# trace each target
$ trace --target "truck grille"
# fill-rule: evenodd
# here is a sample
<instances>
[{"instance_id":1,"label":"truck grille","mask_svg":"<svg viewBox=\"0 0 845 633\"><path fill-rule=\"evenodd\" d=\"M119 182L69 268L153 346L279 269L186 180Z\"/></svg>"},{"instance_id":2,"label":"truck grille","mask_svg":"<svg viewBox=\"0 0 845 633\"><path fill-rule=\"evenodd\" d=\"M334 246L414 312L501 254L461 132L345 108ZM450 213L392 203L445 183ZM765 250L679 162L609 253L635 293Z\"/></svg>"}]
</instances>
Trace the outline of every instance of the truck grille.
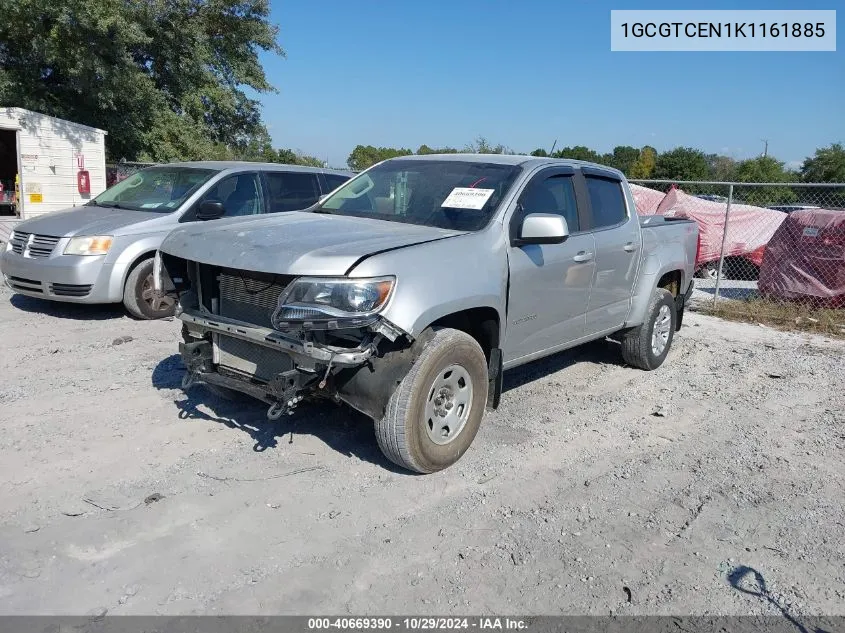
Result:
<instances>
[{"instance_id":1,"label":"truck grille","mask_svg":"<svg viewBox=\"0 0 845 633\"><path fill-rule=\"evenodd\" d=\"M275 275L236 271L225 269L219 273L219 315L264 327L272 327L271 317L278 305L279 297L294 277L283 275Z\"/></svg>"},{"instance_id":2,"label":"truck grille","mask_svg":"<svg viewBox=\"0 0 845 633\"><path fill-rule=\"evenodd\" d=\"M60 238L53 236L30 234L17 231L13 231L9 240L14 253L35 258L45 258L51 255Z\"/></svg>"},{"instance_id":3,"label":"truck grille","mask_svg":"<svg viewBox=\"0 0 845 633\"><path fill-rule=\"evenodd\" d=\"M218 273L219 293L218 313L222 316L262 327L272 327L271 318L278 305L279 298L294 277L223 269ZM293 369L292 359L286 354L251 342L218 334L215 338L218 355L218 366L233 372L267 382L280 373Z\"/></svg>"}]
</instances>

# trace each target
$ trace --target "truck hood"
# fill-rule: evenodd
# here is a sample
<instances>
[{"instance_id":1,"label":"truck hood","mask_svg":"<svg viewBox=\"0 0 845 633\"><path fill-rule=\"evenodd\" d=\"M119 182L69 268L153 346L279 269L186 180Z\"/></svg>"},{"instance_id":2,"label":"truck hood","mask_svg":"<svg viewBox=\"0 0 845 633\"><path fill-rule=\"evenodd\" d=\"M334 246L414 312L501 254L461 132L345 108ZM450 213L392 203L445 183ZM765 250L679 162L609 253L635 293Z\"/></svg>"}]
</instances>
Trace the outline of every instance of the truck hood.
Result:
<instances>
[{"instance_id":1,"label":"truck hood","mask_svg":"<svg viewBox=\"0 0 845 633\"><path fill-rule=\"evenodd\" d=\"M79 235L114 235L119 229L164 217L165 214L142 211L108 208L96 206L80 206L43 215L17 224L14 229L22 232L59 237L67 237Z\"/></svg>"},{"instance_id":2,"label":"truck hood","mask_svg":"<svg viewBox=\"0 0 845 633\"><path fill-rule=\"evenodd\" d=\"M264 216L225 219L187 224L170 232L160 248L162 252L197 262L248 271L295 275L345 275L361 258L380 252L463 234L465 232L365 218L336 216L306 212L288 212Z\"/></svg>"}]
</instances>

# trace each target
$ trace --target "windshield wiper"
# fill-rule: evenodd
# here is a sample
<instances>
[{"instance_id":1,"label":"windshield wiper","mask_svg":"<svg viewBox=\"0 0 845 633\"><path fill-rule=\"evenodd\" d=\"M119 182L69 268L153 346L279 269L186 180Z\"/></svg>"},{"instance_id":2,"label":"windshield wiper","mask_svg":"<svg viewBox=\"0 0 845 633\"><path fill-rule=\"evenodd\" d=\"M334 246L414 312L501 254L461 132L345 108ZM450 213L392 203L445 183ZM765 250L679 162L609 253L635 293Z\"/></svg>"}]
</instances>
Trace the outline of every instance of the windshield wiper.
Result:
<instances>
[{"instance_id":1,"label":"windshield wiper","mask_svg":"<svg viewBox=\"0 0 845 633\"><path fill-rule=\"evenodd\" d=\"M320 207L313 210L312 213L329 214L333 214L335 213L331 210L330 210L324 208Z\"/></svg>"},{"instance_id":2,"label":"windshield wiper","mask_svg":"<svg viewBox=\"0 0 845 633\"><path fill-rule=\"evenodd\" d=\"M113 209L113 208L122 209L130 209L130 207L124 206L119 203L115 202L102 202L98 203L94 201L91 201L91 206L100 206L98 207Z\"/></svg>"}]
</instances>

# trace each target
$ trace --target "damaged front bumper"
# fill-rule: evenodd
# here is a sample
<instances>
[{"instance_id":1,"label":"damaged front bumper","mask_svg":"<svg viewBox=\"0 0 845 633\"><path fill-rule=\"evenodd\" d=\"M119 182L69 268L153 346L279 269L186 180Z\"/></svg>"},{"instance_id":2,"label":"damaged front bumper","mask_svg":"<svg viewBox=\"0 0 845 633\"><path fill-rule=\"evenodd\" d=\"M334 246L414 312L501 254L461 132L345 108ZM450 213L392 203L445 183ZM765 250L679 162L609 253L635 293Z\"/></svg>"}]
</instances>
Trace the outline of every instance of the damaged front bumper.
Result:
<instances>
[{"instance_id":1,"label":"damaged front bumper","mask_svg":"<svg viewBox=\"0 0 845 633\"><path fill-rule=\"evenodd\" d=\"M290 354L298 365L311 369L317 364L331 362L333 366L356 366L362 364L374 353L370 346L349 349L317 344L309 341L290 338L273 329L253 325L215 315L207 315L195 310L183 310L179 315L179 319L185 323L189 333L208 331L226 335L256 343Z\"/></svg>"},{"instance_id":2,"label":"damaged front bumper","mask_svg":"<svg viewBox=\"0 0 845 633\"><path fill-rule=\"evenodd\" d=\"M195 309L181 309L177 316L185 325L186 341L180 344L180 352L186 371L182 385L186 389L197 383L207 383L245 393L269 404L268 418L277 419L294 407L303 399L305 393L323 391L327 395L341 399L330 382L334 374L355 373L357 369L371 364L371 360L378 354L379 342L385 338L391 343L404 334L383 318L371 327L368 335L354 348L340 347L317 343L306 338L294 338L272 329L202 312ZM215 365L214 344L208 334L237 338L287 355L292 361L292 369L275 375L268 381L261 381L249 376L222 374Z\"/></svg>"}]
</instances>

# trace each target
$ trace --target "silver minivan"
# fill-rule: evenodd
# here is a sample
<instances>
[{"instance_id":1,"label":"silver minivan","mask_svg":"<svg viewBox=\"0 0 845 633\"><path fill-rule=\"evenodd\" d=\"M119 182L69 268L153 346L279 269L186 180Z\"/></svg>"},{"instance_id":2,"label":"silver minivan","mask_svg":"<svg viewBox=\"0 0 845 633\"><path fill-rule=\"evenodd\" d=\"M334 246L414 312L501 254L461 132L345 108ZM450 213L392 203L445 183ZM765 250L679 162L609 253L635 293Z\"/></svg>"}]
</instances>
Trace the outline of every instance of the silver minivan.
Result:
<instances>
[{"instance_id":1,"label":"silver minivan","mask_svg":"<svg viewBox=\"0 0 845 633\"><path fill-rule=\"evenodd\" d=\"M119 182L82 206L27 220L17 224L0 258L0 268L5 282L14 292L33 297L75 303L123 303L134 317L152 319L173 315L173 301L158 298L153 288L154 254L169 231L187 222L205 221L223 217L249 216L306 209L353 176L352 172L308 167L248 162L209 162L172 163L146 168Z\"/></svg>"}]
</instances>

